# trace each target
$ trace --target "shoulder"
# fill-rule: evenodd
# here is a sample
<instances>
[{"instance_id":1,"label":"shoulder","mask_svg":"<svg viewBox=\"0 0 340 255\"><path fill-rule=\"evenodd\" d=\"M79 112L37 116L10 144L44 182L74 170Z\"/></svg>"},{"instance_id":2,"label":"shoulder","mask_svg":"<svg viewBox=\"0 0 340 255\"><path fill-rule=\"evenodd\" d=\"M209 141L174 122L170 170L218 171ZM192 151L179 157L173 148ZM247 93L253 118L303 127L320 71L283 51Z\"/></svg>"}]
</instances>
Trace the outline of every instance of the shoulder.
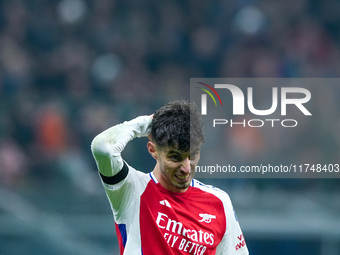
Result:
<instances>
[{"instance_id":1,"label":"shoulder","mask_svg":"<svg viewBox=\"0 0 340 255\"><path fill-rule=\"evenodd\" d=\"M128 174L126 179L130 182L140 183L138 182L146 184L147 183L152 179L149 173L145 173L141 171L136 169L128 164L124 161L128 168Z\"/></svg>"},{"instance_id":2,"label":"shoulder","mask_svg":"<svg viewBox=\"0 0 340 255\"><path fill-rule=\"evenodd\" d=\"M211 194L215 196L225 204L231 204L231 201L229 195L224 191L212 185L209 185L201 182L196 179L193 179L192 183L192 187L197 188L203 191Z\"/></svg>"}]
</instances>

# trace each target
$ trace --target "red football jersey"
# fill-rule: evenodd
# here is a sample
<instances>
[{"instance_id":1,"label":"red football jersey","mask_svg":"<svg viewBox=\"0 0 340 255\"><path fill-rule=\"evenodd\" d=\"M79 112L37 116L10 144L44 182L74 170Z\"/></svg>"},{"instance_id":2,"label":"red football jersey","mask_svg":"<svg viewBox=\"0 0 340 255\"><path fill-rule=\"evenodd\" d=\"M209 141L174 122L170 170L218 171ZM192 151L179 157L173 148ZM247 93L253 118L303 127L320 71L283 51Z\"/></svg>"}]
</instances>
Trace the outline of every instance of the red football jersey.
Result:
<instances>
[{"instance_id":1,"label":"red football jersey","mask_svg":"<svg viewBox=\"0 0 340 255\"><path fill-rule=\"evenodd\" d=\"M186 193L177 193L169 191L160 185L153 174L144 174L128 166L129 171L126 178L118 184L112 185L103 183L113 210L115 220L118 239L120 243L120 254L141 254L145 255L158 254L236 254L249 254L239 225L228 195L224 192L211 186L205 185L194 179ZM120 208L115 208L117 204Z\"/></svg>"}]
</instances>

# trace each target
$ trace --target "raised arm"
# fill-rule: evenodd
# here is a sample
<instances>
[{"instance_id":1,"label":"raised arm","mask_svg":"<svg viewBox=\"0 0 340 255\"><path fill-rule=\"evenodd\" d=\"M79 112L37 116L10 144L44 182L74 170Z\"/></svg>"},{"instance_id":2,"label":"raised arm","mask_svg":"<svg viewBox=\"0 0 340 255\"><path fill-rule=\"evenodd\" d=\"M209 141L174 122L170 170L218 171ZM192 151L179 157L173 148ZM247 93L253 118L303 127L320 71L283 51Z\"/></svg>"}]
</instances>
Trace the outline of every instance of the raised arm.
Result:
<instances>
[{"instance_id":1,"label":"raised arm","mask_svg":"<svg viewBox=\"0 0 340 255\"><path fill-rule=\"evenodd\" d=\"M151 129L152 115L148 116L140 116L130 121L126 121L123 123L114 126L104 131L96 136L93 140L91 146L92 153L95 159L98 169L103 176L111 177L117 175L124 166L123 160L121 156L121 153L125 147L128 142L137 137L145 137L149 135Z\"/></svg>"}]
</instances>

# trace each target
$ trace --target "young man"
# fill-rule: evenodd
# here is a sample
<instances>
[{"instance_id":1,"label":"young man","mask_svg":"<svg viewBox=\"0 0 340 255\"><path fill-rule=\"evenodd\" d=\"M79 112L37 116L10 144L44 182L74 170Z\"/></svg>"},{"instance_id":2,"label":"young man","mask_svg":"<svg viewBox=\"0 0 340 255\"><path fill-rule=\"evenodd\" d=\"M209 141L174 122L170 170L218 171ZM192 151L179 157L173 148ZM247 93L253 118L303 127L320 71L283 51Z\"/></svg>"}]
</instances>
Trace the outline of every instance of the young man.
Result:
<instances>
[{"instance_id":1,"label":"young man","mask_svg":"<svg viewBox=\"0 0 340 255\"><path fill-rule=\"evenodd\" d=\"M228 195L224 192L211 186L207 186L192 178L200 156L200 148L204 140L201 118L195 106L185 101L176 101L168 104L157 111L154 115L138 117L132 120L112 127L95 137L92 143L92 152L97 164L103 184L113 212L120 249L120 254L129 255L141 254L146 255L154 254L158 255L179 254L207 254L247 255L248 251L238 222ZM148 137L147 149L156 162L153 171L147 174L136 170L121 158L121 153L128 142L137 137Z\"/></svg>"}]
</instances>

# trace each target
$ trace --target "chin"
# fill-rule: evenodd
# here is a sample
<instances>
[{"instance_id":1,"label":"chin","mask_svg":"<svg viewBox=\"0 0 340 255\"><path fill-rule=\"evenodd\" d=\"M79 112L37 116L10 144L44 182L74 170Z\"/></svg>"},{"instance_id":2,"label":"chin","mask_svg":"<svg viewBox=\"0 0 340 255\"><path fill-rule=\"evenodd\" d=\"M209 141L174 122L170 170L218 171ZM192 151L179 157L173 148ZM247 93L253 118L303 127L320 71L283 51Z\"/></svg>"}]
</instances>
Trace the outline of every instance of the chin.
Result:
<instances>
[{"instance_id":1,"label":"chin","mask_svg":"<svg viewBox=\"0 0 340 255\"><path fill-rule=\"evenodd\" d=\"M190 185L191 181L191 178L190 181L186 182L187 183L179 184L177 183L173 185L176 189L183 190L187 189Z\"/></svg>"}]
</instances>

